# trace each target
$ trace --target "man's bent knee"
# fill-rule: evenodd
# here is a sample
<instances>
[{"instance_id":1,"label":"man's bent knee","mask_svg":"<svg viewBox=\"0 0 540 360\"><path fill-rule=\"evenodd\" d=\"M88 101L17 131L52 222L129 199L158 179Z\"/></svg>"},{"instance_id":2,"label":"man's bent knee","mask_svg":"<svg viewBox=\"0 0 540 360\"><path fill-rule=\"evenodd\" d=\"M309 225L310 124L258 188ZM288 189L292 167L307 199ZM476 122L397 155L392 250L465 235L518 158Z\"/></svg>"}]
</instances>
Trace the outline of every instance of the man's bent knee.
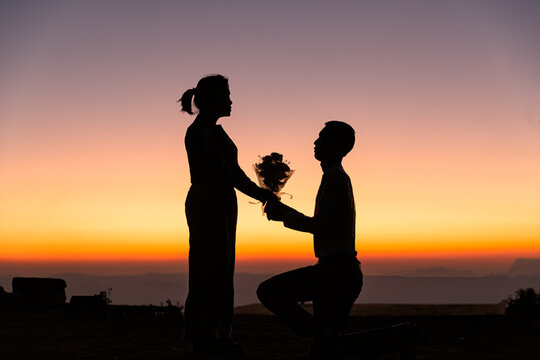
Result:
<instances>
[{"instance_id":1,"label":"man's bent knee","mask_svg":"<svg viewBox=\"0 0 540 360\"><path fill-rule=\"evenodd\" d=\"M274 290L271 281L269 281L270 279L265 281L260 284L259 285L257 289L257 296L259 300L262 304L264 304L268 303L273 296L272 297Z\"/></svg>"}]
</instances>

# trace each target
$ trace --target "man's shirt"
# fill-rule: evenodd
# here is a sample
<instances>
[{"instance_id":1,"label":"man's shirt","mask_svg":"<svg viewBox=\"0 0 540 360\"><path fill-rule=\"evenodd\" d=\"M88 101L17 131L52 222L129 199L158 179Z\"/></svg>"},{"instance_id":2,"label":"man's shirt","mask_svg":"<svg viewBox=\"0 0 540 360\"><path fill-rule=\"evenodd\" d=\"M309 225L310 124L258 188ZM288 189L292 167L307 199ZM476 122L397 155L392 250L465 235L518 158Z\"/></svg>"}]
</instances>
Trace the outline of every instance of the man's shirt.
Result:
<instances>
[{"instance_id":1,"label":"man's shirt","mask_svg":"<svg viewBox=\"0 0 540 360\"><path fill-rule=\"evenodd\" d=\"M314 237L314 249L316 258L321 258L338 255L356 256L355 245L355 206L351 182L349 177L341 165L336 165L325 170L321 181L316 200L314 216L308 217L290 207L284 218L284 225L289 228L300 231L312 233Z\"/></svg>"}]
</instances>

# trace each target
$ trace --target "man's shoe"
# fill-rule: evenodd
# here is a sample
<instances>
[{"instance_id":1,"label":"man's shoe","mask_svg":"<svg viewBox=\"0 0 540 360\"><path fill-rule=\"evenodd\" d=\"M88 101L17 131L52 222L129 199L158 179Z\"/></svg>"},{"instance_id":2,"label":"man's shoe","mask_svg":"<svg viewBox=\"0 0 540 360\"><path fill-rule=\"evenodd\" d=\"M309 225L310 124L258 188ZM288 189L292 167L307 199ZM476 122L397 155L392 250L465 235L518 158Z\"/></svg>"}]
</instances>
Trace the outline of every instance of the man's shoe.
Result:
<instances>
[{"instance_id":1,"label":"man's shoe","mask_svg":"<svg viewBox=\"0 0 540 360\"><path fill-rule=\"evenodd\" d=\"M314 338L309 353L297 356L297 359L308 360L321 360L330 359L334 360L340 357L343 346L343 341L340 335L334 330L329 329L322 334Z\"/></svg>"}]
</instances>

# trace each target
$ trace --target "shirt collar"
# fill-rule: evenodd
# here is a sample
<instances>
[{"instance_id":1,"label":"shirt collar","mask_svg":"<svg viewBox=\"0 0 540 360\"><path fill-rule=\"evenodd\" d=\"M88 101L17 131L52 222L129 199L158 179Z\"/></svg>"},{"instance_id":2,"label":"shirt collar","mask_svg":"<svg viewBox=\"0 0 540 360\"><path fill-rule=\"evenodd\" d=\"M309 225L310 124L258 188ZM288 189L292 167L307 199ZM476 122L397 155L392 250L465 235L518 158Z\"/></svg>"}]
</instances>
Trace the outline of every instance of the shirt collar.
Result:
<instances>
[{"instance_id":1,"label":"shirt collar","mask_svg":"<svg viewBox=\"0 0 540 360\"><path fill-rule=\"evenodd\" d=\"M323 167L323 173L326 173L336 171L343 171L343 169L342 164L338 163L330 166L325 169Z\"/></svg>"}]
</instances>

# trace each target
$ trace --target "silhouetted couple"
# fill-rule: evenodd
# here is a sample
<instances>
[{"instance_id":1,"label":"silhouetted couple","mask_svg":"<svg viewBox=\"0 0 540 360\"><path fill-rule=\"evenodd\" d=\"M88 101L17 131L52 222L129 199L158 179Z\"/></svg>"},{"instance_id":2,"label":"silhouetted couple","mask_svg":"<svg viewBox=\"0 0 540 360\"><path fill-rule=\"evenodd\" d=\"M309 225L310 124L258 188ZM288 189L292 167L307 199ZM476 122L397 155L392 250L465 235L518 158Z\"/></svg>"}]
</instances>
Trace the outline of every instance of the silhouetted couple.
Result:
<instances>
[{"instance_id":1,"label":"silhouetted couple","mask_svg":"<svg viewBox=\"0 0 540 360\"><path fill-rule=\"evenodd\" d=\"M353 148L355 139L354 129L346 123L335 121L327 122L315 143L315 158L321 162L323 176L317 196L314 217L309 217L281 203L275 194L258 186L247 177L238 164L236 146L221 126L216 124L219 118L230 116L232 103L227 79L219 74L202 78L196 87L185 92L181 98L182 110L192 114L192 99L199 112L186 133L185 141L192 183L186 199L186 213L189 229L189 291L185 306L186 338L193 341L193 352L222 355L242 353L242 348L231 340L231 329L233 317L233 282L237 212L236 189L266 204L265 210L269 220L282 221L286 227L313 234L316 264L277 275L260 284L257 294L262 303L298 333L313 339L311 356L332 354L339 345L339 335L343 330L351 308L362 288L362 274L355 250L355 207L351 182L341 163L344 156ZM313 316L297 303L313 300Z\"/></svg>"}]
</instances>

